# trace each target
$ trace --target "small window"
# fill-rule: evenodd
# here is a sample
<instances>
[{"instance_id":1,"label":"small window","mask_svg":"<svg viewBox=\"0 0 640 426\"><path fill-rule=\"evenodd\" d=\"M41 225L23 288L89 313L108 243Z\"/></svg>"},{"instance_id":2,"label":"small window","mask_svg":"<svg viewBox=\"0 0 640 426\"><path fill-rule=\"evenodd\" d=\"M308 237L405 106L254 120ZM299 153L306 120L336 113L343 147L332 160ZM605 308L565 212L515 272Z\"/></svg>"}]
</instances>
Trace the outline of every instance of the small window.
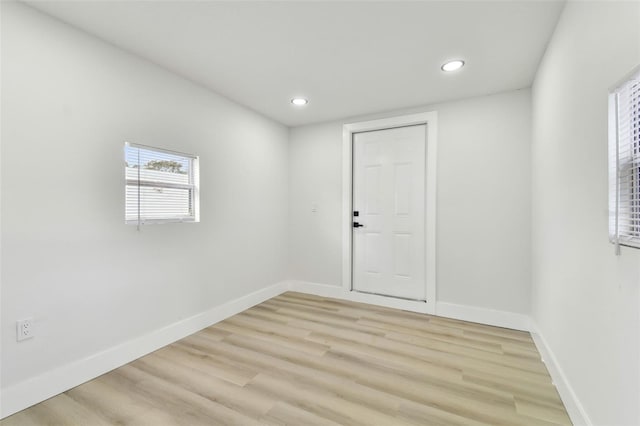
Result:
<instances>
[{"instance_id":1,"label":"small window","mask_svg":"<svg viewBox=\"0 0 640 426\"><path fill-rule=\"evenodd\" d=\"M126 179L125 202L125 220L127 224L138 224L177 222L199 222L199 190L198 156L133 144L125 143L125 175Z\"/></svg>"},{"instance_id":2,"label":"small window","mask_svg":"<svg viewBox=\"0 0 640 426\"><path fill-rule=\"evenodd\" d=\"M609 230L610 240L616 244L617 254L621 245L640 248L640 70L636 70L609 94L609 201L610 213Z\"/></svg>"}]
</instances>

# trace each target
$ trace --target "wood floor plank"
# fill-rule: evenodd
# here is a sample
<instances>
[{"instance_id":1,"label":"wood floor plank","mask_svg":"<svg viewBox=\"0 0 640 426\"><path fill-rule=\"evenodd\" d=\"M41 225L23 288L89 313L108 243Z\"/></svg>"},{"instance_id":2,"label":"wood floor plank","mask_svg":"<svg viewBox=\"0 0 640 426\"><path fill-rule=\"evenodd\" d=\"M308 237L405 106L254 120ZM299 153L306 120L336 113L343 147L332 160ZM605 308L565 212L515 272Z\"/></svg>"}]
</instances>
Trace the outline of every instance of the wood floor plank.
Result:
<instances>
[{"instance_id":1,"label":"wood floor plank","mask_svg":"<svg viewBox=\"0 0 640 426\"><path fill-rule=\"evenodd\" d=\"M306 339L347 350L355 349L383 359L393 359L399 362L414 363L426 363L434 368L438 367L456 370L467 369L488 372L505 377L518 376L529 381L546 383L549 379L546 372L533 372L471 357L459 355L449 352L448 353L378 337L375 341L368 341L359 340L354 333L352 340L348 340L322 333L313 332Z\"/></svg>"},{"instance_id":2,"label":"wood floor plank","mask_svg":"<svg viewBox=\"0 0 640 426\"><path fill-rule=\"evenodd\" d=\"M289 403L280 401L266 415L261 418L266 424L281 425L283 426L288 425L324 426L338 426L340 424L299 407L293 405Z\"/></svg>"},{"instance_id":3,"label":"wood floor plank","mask_svg":"<svg viewBox=\"0 0 640 426\"><path fill-rule=\"evenodd\" d=\"M239 386L203 372L190 366L173 362L169 359L163 359L158 355L138 360L132 365L145 372L173 382L183 382L186 389L199 395L217 402L227 407L257 419L264 415L275 405L277 398L270 397L247 390L244 386Z\"/></svg>"},{"instance_id":4,"label":"wood floor plank","mask_svg":"<svg viewBox=\"0 0 640 426\"><path fill-rule=\"evenodd\" d=\"M517 340L529 343L533 343L529 333L523 331L491 326L454 319L439 317L432 317L431 323L448 327L461 329L467 331L474 331L515 340Z\"/></svg>"},{"instance_id":5,"label":"wood floor plank","mask_svg":"<svg viewBox=\"0 0 640 426\"><path fill-rule=\"evenodd\" d=\"M323 321L318 319L314 320L297 317L287 316L276 313L266 313L256 310L255 312L247 313L247 315L259 315L263 321L283 320L281 318L287 318L287 324L293 327L300 328L310 331L318 331L323 332L330 330L334 333L338 333L343 330L348 331L356 331L376 336L384 336L387 331L378 328L362 325L357 322L350 322L342 323L338 326L333 322L328 324Z\"/></svg>"},{"instance_id":6,"label":"wood floor plank","mask_svg":"<svg viewBox=\"0 0 640 426\"><path fill-rule=\"evenodd\" d=\"M516 411L520 414L534 418L544 420L561 425L571 425L571 422L566 412L563 407L551 407L529 400L518 397L516 399Z\"/></svg>"},{"instance_id":7,"label":"wood floor plank","mask_svg":"<svg viewBox=\"0 0 640 426\"><path fill-rule=\"evenodd\" d=\"M175 386L174 382L147 372L130 364L115 370L112 374L123 376L133 384L133 393L149 402L153 403L158 410L168 412L173 420L179 424L192 425L228 424L239 425L255 425L260 424L245 413L233 410L214 400L198 394L183 386Z\"/></svg>"},{"instance_id":8,"label":"wood floor plank","mask_svg":"<svg viewBox=\"0 0 640 426\"><path fill-rule=\"evenodd\" d=\"M259 373L255 369L241 368L234 365L230 362L225 362L216 357L215 359L207 354L196 354L192 352L183 350L173 344L154 353L152 359L162 358L166 360L170 363L181 365L187 365L196 370L201 374L206 374L239 386L243 386Z\"/></svg>"},{"instance_id":9,"label":"wood floor plank","mask_svg":"<svg viewBox=\"0 0 640 426\"><path fill-rule=\"evenodd\" d=\"M439 351L477 359L505 366L517 368L536 373L547 374L546 367L536 360L509 354L497 354L474 348L470 348L452 343L446 342L441 342L437 340L394 332L390 332L385 335L386 338L422 347Z\"/></svg>"},{"instance_id":10,"label":"wood floor plank","mask_svg":"<svg viewBox=\"0 0 640 426\"><path fill-rule=\"evenodd\" d=\"M510 393L514 396L529 397L541 403L563 405L556 390L551 381L544 383L533 383L524 381L514 380L510 378L501 377L490 374L479 372L464 372L463 377L463 381L477 384L492 389L498 388Z\"/></svg>"},{"instance_id":11,"label":"wood floor plank","mask_svg":"<svg viewBox=\"0 0 640 426\"><path fill-rule=\"evenodd\" d=\"M330 419L339 423L347 425L358 424L374 424L387 425L400 424L397 419L393 416L394 412L385 413L375 406L355 403L343 397L339 394L305 383L299 383L294 388L288 380L267 373L261 373L251 383L251 387L261 387L283 396L288 401L305 407L309 410L320 410L325 413L331 412Z\"/></svg>"},{"instance_id":12,"label":"wood floor plank","mask_svg":"<svg viewBox=\"0 0 640 426\"><path fill-rule=\"evenodd\" d=\"M69 424L76 425L80 425L89 424L99 426L109 425L110 423L96 414L90 409L74 400L66 394L62 394L9 417L0 422L3 426L8 425L14 426L32 425L53 426Z\"/></svg>"},{"instance_id":13,"label":"wood floor plank","mask_svg":"<svg viewBox=\"0 0 640 426\"><path fill-rule=\"evenodd\" d=\"M143 404L139 403L127 393L111 386L104 381L99 379L91 381L66 392L65 394L81 405L88 407L108 424L131 424L137 419L152 411L154 407L150 404Z\"/></svg>"},{"instance_id":14,"label":"wood floor plank","mask_svg":"<svg viewBox=\"0 0 640 426\"><path fill-rule=\"evenodd\" d=\"M462 332L454 333L447 332L448 330L440 328L436 330L426 327L416 329L387 323L383 321L367 319L363 318L358 321L358 324L380 330L384 333L395 331L407 335L427 338L444 342L453 343L458 345L487 351L499 354L505 353L501 344L497 343L481 341L464 337Z\"/></svg>"},{"instance_id":15,"label":"wood floor plank","mask_svg":"<svg viewBox=\"0 0 640 426\"><path fill-rule=\"evenodd\" d=\"M276 330L272 329L269 325L274 323L263 321L261 329L247 328L242 322L227 321L217 325L217 327L234 333L249 336L253 338L262 340L299 350L314 355L323 355L330 347L320 344L315 344L302 339L294 339L277 334ZM309 334L309 330L305 330L307 335Z\"/></svg>"},{"instance_id":16,"label":"wood floor plank","mask_svg":"<svg viewBox=\"0 0 640 426\"><path fill-rule=\"evenodd\" d=\"M73 425L227 425L431 425L463 426L509 425L536 426L571 425L570 420L530 335L525 332L295 292L287 292L86 383L0 421L0 426Z\"/></svg>"}]
</instances>

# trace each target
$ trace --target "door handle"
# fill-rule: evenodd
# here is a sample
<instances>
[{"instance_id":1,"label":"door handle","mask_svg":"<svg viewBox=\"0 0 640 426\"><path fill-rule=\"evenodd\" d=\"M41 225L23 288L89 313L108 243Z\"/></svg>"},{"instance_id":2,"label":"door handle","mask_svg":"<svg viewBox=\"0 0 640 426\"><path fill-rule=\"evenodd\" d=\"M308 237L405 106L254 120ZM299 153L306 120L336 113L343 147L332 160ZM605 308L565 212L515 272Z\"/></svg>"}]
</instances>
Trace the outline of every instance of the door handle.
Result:
<instances>
[{"instance_id":1,"label":"door handle","mask_svg":"<svg viewBox=\"0 0 640 426\"><path fill-rule=\"evenodd\" d=\"M364 227L364 225L357 222L353 222L353 227L355 228Z\"/></svg>"}]
</instances>

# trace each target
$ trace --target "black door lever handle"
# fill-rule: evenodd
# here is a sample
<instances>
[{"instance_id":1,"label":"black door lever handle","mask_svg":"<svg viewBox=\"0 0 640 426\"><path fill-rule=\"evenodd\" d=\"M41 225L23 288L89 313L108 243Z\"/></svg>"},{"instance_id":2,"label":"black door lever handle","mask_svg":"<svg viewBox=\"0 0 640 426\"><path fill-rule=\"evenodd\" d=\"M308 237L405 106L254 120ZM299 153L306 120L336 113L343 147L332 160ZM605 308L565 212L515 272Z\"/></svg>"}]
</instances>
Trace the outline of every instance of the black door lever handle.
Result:
<instances>
[{"instance_id":1,"label":"black door lever handle","mask_svg":"<svg viewBox=\"0 0 640 426\"><path fill-rule=\"evenodd\" d=\"M353 227L356 228L362 227L365 226L357 222L353 222Z\"/></svg>"}]
</instances>

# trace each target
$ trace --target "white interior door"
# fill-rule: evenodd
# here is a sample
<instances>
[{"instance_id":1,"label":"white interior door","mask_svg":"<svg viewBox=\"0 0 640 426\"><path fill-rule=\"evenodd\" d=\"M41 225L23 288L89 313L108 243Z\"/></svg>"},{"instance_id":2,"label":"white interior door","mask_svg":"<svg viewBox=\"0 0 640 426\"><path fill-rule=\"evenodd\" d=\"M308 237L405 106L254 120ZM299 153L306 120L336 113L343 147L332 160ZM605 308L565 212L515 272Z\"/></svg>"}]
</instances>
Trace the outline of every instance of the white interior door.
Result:
<instances>
[{"instance_id":1,"label":"white interior door","mask_svg":"<svg viewBox=\"0 0 640 426\"><path fill-rule=\"evenodd\" d=\"M425 269L425 179L426 157L426 125L416 125L390 129L357 133L353 134L353 249L352 264L353 290L414 300L426 300Z\"/></svg>"}]
</instances>

